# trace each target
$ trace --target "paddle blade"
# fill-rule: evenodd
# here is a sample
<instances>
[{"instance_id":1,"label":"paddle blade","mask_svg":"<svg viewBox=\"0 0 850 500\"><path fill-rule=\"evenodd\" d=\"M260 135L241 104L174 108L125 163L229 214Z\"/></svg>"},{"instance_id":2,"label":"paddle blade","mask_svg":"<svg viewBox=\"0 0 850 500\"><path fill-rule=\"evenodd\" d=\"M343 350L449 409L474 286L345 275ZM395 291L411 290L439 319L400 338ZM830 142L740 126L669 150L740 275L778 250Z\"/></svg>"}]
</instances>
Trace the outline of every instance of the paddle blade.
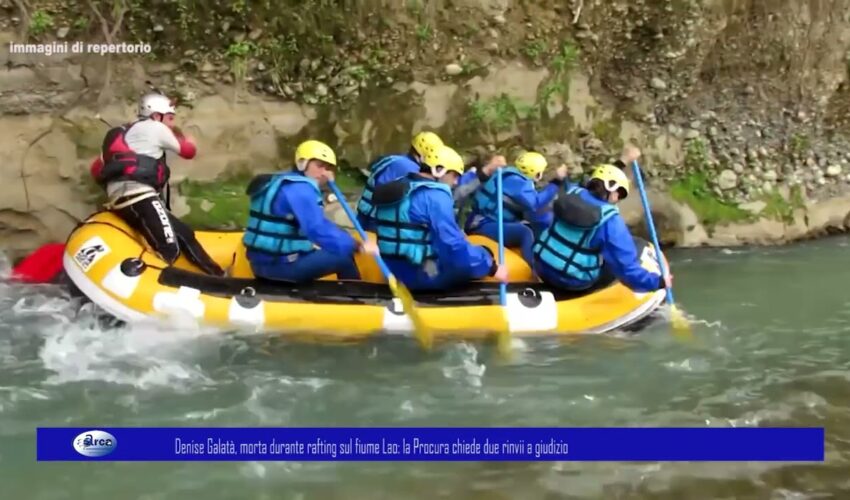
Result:
<instances>
[{"instance_id":1,"label":"paddle blade","mask_svg":"<svg viewBox=\"0 0 850 500\"><path fill-rule=\"evenodd\" d=\"M670 320L674 335L675 334L682 339L688 340L692 338L692 333L690 323L680 309L674 305L671 305L670 310Z\"/></svg>"},{"instance_id":2,"label":"paddle blade","mask_svg":"<svg viewBox=\"0 0 850 500\"><path fill-rule=\"evenodd\" d=\"M411 319L413 323L416 337L423 349L430 350L433 345L433 331L429 328L417 309L412 295L406 287L396 279L394 275L390 275L388 278L389 285L393 294L401 300L404 311Z\"/></svg>"},{"instance_id":3,"label":"paddle blade","mask_svg":"<svg viewBox=\"0 0 850 500\"><path fill-rule=\"evenodd\" d=\"M496 340L498 353L504 358L510 360L512 353L512 342L509 328L506 319L504 328L497 332Z\"/></svg>"}]
</instances>

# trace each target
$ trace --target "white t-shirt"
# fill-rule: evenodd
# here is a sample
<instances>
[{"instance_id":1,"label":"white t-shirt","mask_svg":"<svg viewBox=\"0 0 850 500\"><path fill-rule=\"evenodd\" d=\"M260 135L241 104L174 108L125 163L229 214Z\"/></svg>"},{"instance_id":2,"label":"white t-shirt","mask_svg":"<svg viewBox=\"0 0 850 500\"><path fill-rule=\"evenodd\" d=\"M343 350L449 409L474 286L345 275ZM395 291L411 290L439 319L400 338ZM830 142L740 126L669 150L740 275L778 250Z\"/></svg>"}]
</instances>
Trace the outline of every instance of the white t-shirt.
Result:
<instances>
[{"instance_id":1,"label":"white t-shirt","mask_svg":"<svg viewBox=\"0 0 850 500\"><path fill-rule=\"evenodd\" d=\"M180 144L175 134L167 125L155 120L147 119L134 124L125 135L124 139L130 149L138 154L160 159L167 150L178 154L180 150ZM125 180L120 180L109 183L106 188L108 198L112 201L122 197L133 196L155 191L152 187L135 181Z\"/></svg>"}]
</instances>

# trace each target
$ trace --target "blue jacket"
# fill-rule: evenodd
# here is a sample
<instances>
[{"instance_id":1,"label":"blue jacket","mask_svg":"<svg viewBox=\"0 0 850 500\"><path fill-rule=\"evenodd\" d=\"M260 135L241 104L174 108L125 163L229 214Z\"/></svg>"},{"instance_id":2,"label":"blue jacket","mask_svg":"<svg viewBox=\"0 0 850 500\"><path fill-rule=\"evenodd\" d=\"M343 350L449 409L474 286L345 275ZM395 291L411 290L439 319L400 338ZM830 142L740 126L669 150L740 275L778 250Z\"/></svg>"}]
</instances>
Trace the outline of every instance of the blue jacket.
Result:
<instances>
[{"instance_id":1,"label":"blue jacket","mask_svg":"<svg viewBox=\"0 0 850 500\"><path fill-rule=\"evenodd\" d=\"M293 215L298 222L302 232L314 244L326 251L339 255L352 255L357 247L357 243L350 234L325 217L323 207L316 202L316 187L304 182L283 183L271 202L271 214L278 217ZM262 264L271 264L283 258L259 252L254 252L249 249L246 254L251 262ZM304 175L297 173L293 175Z\"/></svg>"},{"instance_id":2,"label":"blue jacket","mask_svg":"<svg viewBox=\"0 0 850 500\"><path fill-rule=\"evenodd\" d=\"M525 219L533 224L539 232L550 224L552 220L551 212L549 206L557 195L560 182L553 182L548 185L538 192L532 180L526 177L513 167L506 167L503 171L503 194L511 203L505 206L504 219L507 223ZM472 212L467 225L467 230L473 230L482 223L496 220L496 175L491 175L475 194Z\"/></svg>"},{"instance_id":3,"label":"blue jacket","mask_svg":"<svg viewBox=\"0 0 850 500\"><path fill-rule=\"evenodd\" d=\"M372 202L372 196L374 188L378 186L405 176L411 173L416 173L420 171L419 165L407 155L403 155L395 154L382 156L376 159L370 166L370 174L364 187L364 191L357 205L357 212L361 223L365 222L370 226L369 219L374 218L375 214Z\"/></svg>"},{"instance_id":4,"label":"blue jacket","mask_svg":"<svg viewBox=\"0 0 850 500\"><path fill-rule=\"evenodd\" d=\"M451 194L447 191L435 189L418 189L409 194L410 198L409 220L414 224L428 225L435 260L437 261L440 272L450 273L454 270L460 270L478 279L488 276L494 264L492 255L484 247L470 244L454 217L454 204ZM412 266L407 261L393 259L386 259L391 269L395 266ZM406 176L412 181L429 181L425 177L415 174Z\"/></svg>"},{"instance_id":5,"label":"blue jacket","mask_svg":"<svg viewBox=\"0 0 850 500\"><path fill-rule=\"evenodd\" d=\"M588 243L589 247L600 248L604 263L618 279L631 289L638 292L651 292L659 289L661 283L659 274L649 272L641 266L638 252L635 246L633 237L623 219L617 212L605 221L597 230ZM584 188L578 188L578 193L582 200L592 205L602 207L609 204L597 198ZM536 260L536 266L542 266L546 268L540 271L550 276L554 270ZM580 287L588 284L579 281L564 279L569 285Z\"/></svg>"}]
</instances>

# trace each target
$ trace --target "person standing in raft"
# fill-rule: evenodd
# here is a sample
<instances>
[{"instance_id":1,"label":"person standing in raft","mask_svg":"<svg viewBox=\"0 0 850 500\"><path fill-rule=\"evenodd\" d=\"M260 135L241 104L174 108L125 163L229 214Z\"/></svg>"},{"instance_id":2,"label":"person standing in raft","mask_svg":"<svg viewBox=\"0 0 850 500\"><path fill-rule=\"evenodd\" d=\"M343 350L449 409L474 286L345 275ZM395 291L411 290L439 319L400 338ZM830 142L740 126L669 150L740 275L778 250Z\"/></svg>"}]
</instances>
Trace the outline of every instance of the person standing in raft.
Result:
<instances>
[{"instance_id":1,"label":"person standing in raft","mask_svg":"<svg viewBox=\"0 0 850 500\"><path fill-rule=\"evenodd\" d=\"M108 199L105 207L116 214L137 231L141 233L150 246L170 265L176 261L182 250L191 262L208 274L222 276L226 273L207 253L197 240L192 229L173 215L163 203L162 195L170 177L170 169L166 162L166 151L171 151L186 159L194 158L197 150L194 141L175 130L175 105L168 97L158 93L148 93L140 99L137 121L108 130L103 142L101 155L91 164L90 173L97 183L105 189Z\"/></svg>"},{"instance_id":2,"label":"person standing in raft","mask_svg":"<svg viewBox=\"0 0 850 500\"><path fill-rule=\"evenodd\" d=\"M383 184L404 177L409 174L419 172L422 165L422 159L427 151L443 146L443 140L433 132L423 131L413 137L409 151L405 154L394 154L382 156L373 161L369 168L370 172L361 197L357 205L357 214L358 220L365 231L373 231L375 226L375 208L372 202L374 188Z\"/></svg>"},{"instance_id":3,"label":"person standing in raft","mask_svg":"<svg viewBox=\"0 0 850 500\"><path fill-rule=\"evenodd\" d=\"M376 207L376 228L378 247L388 266L396 277L413 291L443 290L458 286L473 280L493 276L504 282L508 281L506 266L497 266L494 256L487 248L470 244L455 219L451 186L455 185L464 170L463 160L458 153L447 145L426 152L419 172L376 187L373 194L373 201Z\"/></svg>"},{"instance_id":4,"label":"person standing in raft","mask_svg":"<svg viewBox=\"0 0 850 500\"><path fill-rule=\"evenodd\" d=\"M559 186L563 183L567 173L566 166L558 167L556 178L539 192L535 190L535 181L540 181L547 166L547 161L541 154L534 152L523 152L516 160L514 165L503 168L504 241L506 247L520 248L523 257L529 265L533 266L533 247L536 234L541 233L549 224L544 225L547 221L541 214L557 195ZM491 175L474 194L471 216L467 219L465 230L469 234L479 234L496 241L498 237L497 208L497 178ZM525 222L533 222L533 227Z\"/></svg>"},{"instance_id":5,"label":"person standing in raft","mask_svg":"<svg viewBox=\"0 0 850 500\"><path fill-rule=\"evenodd\" d=\"M641 266L635 243L616 205L629 195L630 183L624 171L618 166L604 164L596 166L584 188L574 185L566 186L554 202L554 224L543 232L533 248L535 273L546 283L559 288L570 290L583 290L617 279L636 292L650 292L672 286L672 275L668 273L665 280L660 274L648 271ZM631 147L626 149L619 165L626 165L640 156L639 150Z\"/></svg>"},{"instance_id":6,"label":"person standing in raft","mask_svg":"<svg viewBox=\"0 0 850 500\"><path fill-rule=\"evenodd\" d=\"M256 277L300 283L310 282L334 273L340 280L355 280L360 278L353 256L356 251L377 254L377 245L372 241L358 242L348 233L326 218L323 210L324 200L319 186L334 180L333 168L337 165L336 154L327 144L309 139L298 146L294 154L295 167L292 171L280 174L258 176L247 189L250 199L249 219L243 237L247 257Z\"/></svg>"}]
</instances>

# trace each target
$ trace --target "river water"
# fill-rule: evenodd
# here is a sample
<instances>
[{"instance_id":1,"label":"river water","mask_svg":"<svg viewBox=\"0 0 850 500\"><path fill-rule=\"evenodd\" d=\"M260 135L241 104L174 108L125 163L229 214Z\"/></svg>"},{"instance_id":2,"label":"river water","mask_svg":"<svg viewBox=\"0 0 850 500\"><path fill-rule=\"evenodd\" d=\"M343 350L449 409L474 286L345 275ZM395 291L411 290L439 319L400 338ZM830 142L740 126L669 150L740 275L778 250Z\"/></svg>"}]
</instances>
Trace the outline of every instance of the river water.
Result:
<instances>
[{"instance_id":1,"label":"river water","mask_svg":"<svg viewBox=\"0 0 850 500\"><path fill-rule=\"evenodd\" d=\"M589 498L758 499L850 498L850 238L834 238L784 248L674 251L670 256L676 280L677 300L694 318L695 343L676 341L666 323L655 325L637 336L588 336L567 341L535 340L516 342L513 359L501 359L491 345L452 343L423 354L412 339L393 338L348 345L312 345L265 337L207 335L188 327L170 330L148 326L106 330L56 288L0 285L0 499L172 499L194 495L206 499L377 499L381 498L524 499ZM280 462L224 463L41 463L35 462L35 426L417 426L825 426L826 464L740 463L311 463Z\"/></svg>"}]
</instances>

